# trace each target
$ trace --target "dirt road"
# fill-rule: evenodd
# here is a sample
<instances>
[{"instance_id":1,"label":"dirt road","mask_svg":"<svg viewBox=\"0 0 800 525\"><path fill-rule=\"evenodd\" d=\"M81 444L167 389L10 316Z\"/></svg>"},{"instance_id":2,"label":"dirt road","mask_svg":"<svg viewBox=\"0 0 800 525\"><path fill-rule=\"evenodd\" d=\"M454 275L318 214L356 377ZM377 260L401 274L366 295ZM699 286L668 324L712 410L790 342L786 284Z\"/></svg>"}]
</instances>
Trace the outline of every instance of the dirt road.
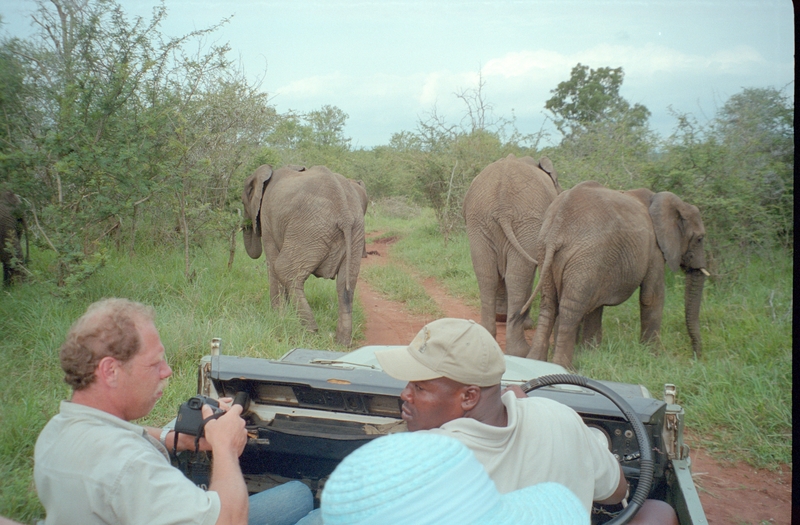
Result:
<instances>
[{"instance_id":1,"label":"dirt road","mask_svg":"<svg viewBox=\"0 0 800 525\"><path fill-rule=\"evenodd\" d=\"M687 440L691 448L692 471L709 524L714 525L772 524L785 525L791 524L791 503L792 475L788 466L780 472L757 470L741 463L731 464L711 457L698 445L699 441L689 435ZM372 290L361 279L356 292L366 311L366 341L362 344L398 344L411 341L423 325L435 318L409 314L400 303L388 301ZM423 284L428 293L438 304L447 317L469 318L479 321L481 316L477 309L471 308L449 295L432 279L426 279ZM385 264L390 256L390 244L385 242L372 242L368 239L367 250L372 254L366 259L362 259L362 267ZM498 341L503 348L505 344L505 325L498 324ZM527 334L529 341L532 331Z\"/></svg>"}]
</instances>

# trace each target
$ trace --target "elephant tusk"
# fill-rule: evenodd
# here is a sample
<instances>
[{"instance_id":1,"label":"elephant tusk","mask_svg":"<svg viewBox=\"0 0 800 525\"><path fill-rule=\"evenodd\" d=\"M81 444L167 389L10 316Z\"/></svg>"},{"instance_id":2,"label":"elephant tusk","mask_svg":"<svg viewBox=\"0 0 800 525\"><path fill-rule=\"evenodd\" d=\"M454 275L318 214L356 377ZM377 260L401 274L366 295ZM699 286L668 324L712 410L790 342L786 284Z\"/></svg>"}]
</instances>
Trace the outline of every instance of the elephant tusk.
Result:
<instances>
[{"instance_id":1,"label":"elephant tusk","mask_svg":"<svg viewBox=\"0 0 800 525\"><path fill-rule=\"evenodd\" d=\"M709 277L710 275L710 274L705 268L701 268L700 270L705 276Z\"/></svg>"}]
</instances>

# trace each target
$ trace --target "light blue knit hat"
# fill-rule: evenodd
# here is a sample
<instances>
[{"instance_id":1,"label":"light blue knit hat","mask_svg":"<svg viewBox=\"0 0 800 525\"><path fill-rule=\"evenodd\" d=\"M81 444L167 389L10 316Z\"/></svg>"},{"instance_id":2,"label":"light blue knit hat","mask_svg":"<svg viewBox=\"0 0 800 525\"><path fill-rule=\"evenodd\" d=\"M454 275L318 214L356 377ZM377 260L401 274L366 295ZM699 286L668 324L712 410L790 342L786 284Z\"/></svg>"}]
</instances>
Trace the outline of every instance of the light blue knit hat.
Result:
<instances>
[{"instance_id":1,"label":"light blue knit hat","mask_svg":"<svg viewBox=\"0 0 800 525\"><path fill-rule=\"evenodd\" d=\"M324 525L445 525L449 524L468 525L576 525L589 523L589 516L577 497L562 485L555 483L543 483L501 495L471 451L454 438L423 432L404 432L378 438L353 452L338 465L325 485L321 498L321 512Z\"/></svg>"}]
</instances>

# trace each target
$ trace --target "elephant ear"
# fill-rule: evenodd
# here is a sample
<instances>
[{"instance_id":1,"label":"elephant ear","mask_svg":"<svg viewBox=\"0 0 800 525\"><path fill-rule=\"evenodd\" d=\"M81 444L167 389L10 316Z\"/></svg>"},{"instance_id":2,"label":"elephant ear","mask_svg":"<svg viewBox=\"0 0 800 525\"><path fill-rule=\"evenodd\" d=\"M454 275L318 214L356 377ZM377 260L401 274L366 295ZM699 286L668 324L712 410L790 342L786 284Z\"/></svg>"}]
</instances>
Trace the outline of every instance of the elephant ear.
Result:
<instances>
[{"instance_id":1,"label":"elephant ear","mask_svg":"<svg viewBox=\"0 0 800 525\"><path fill-rule=\"evenodd\" d=\"M273 171L271 166L265 164L256 169L254 173L245 180L242 198L246 217L251 221L251 225L243 227L243 234L245 247L248 255L256 260L262 254L261 236L260 211L265 188L272 175Z\"/></svg>"},{"instance_id":2,"label":"elephant ear","mask_svg":"<svg viewBox=\"0 0 800 525\"><path fill-rule=\"evenodd\" d=\"M681 199L671 192L660 192L653 195L649 208L649 212L652 220L657 242L664 256L668 266L673 271L679 271L685 243L684 238L684 219L680 210L686 206Z\"/></svg>"},{"instance_id":3,"label":"elephant ear","mask_svg":"<svg viewBox=\"0 0 800 525\"><path fill-rule=\"evenodd\" d=\"M243 192L243 202L247 216L253 221L254 226L259 227L258 218L260 211L264 190L273 173L273 168L269 165L265 164L256 169L253 174L246 179Z\"/></svg>"},{"instance_id":4,"label":"elephant ear","mask_svg":"<svg viewBox=\"0 0 800 525\"><path fill-rule=\"evenodd\" d=\"M559 184L557 172L555 170L552 162L547 156L543 156L539 161L538 166L545 172L549 175L558 193L561 193L562 190Z\"/></svg>"},{"instance_id":5,"label":"elephant ear","mask_svg":"<svg viewBox=\"0 0 800 525\"><path fill-rule=\"evenodd\" d=\"M647 188L637 188L639 189L628 190L624 192L627 195L629 195L637 199L642 202L645 206L649 208L652 199L655 194L653 191Z\"/></svg>"}]
</instances>

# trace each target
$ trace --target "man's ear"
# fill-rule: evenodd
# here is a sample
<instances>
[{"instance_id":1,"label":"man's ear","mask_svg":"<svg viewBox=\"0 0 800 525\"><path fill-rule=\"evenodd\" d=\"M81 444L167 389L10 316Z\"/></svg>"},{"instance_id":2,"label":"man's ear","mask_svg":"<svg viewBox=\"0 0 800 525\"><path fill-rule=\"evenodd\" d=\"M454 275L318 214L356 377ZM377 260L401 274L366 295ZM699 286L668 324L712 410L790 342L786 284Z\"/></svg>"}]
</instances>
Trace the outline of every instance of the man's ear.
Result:
<instances>
[{"instance_id":1,"label":"man's ear","mask_svg":"<svg viewBox=\"0 0 800 525\"><path fill-rule=\"evenodd\" d=\"M119 371L119 362L114 358L110 356L106 356L100 360L95 371L96 376L98 381L100 381L109 386L116 387Z\"/></svg>"},{"instance_id":2,"label":"man's ear","mask_svg":"<svg viewBox=\"0 0 800 525\"><path fill-rule=\"evenodd\" d=\"M464 387L461 393L461 401L462 409L467 412L475 408L480 401L481 395L481 388L474 385L469 385Z\"/></svg>"}]
</instances>

